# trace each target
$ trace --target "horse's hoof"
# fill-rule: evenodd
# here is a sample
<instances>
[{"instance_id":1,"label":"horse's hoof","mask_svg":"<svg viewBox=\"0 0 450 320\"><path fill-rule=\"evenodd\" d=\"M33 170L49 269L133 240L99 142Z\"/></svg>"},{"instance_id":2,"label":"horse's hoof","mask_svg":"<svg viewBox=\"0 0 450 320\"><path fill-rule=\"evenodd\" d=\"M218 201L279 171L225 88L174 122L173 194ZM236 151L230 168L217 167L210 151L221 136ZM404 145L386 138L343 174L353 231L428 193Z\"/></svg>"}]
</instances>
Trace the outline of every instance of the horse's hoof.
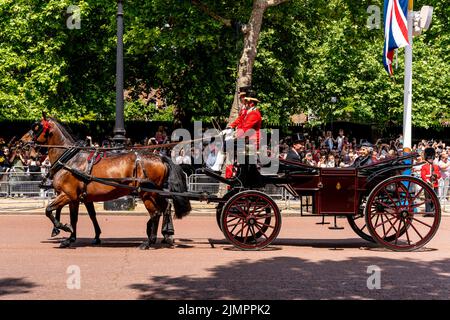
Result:
<instances>
[{"instance_id":1,"label":"horse's hoof","mask_svg":"<svg viewBox=\"0 0 450 320\"><path fill-rule=\"evenodd\" d=\"M76 238L72 237L69 238L70 243L74 243L76 240Z\"/></svg>"},{"instance_id":2,"label":"horse's hoof","mask_svg":"<svg viewBox=\"0 0 450 320\"><path fill-rule=\"evenodd\" d=\"M56 228L53 228L51 235L51 237L56 237L60 232L60 230Z\"/></svg>"},{"instance_id":3,"label":"horse's hoof","mask_svg":"<svg viewBox=\"0 0 450 320\"><path fill-rule=\"evenodd\" d=\"M61 242L59 247L62 248L69 248L71 244L71 240L69 239L67 239Z\"/></svg>"},{"instance_id":4,"label":"horse's hoof","mask_svg":"<svg viewBox=\"0 0 450 320\"><path fill-rule=\"evenodd\" d=\"M92 240L92 245L100 245L101 244L101 240L98 238L96 238Z\"/></svg>"},{"instance_id":5,"label":"horse's hoof","mask_svg":"<svg viewBox=\"0 0 450 320\"><path fill-rule=\"evenodd\" d=\"M61 226L60 229L62 229L64 231L68 232L73 233L74 231L71 225L69 224L65 224Z\"/></svg>"},{"instance_id":6,"label":"horse's hoof","mask_svg":"<svg viewBox=\"0 0 450 320\"><path fill-rule=\"evenodd\" d=\"M164 237L161 242L162 244L166 244L170 247L174 247L174 240L173 235L168 235L170 236L164 236Z\"/></svg>"},{"instance_id":7,"label":"horse's hoof","mask_svg":"<svg viewBox=\"0 0 450 320\"><path fill-rule=\"evenodd\" d=\"M148 250L150 249L150 245L149 241L144 241L139 247L140 250Z\"/></svg>"}]
</instances>

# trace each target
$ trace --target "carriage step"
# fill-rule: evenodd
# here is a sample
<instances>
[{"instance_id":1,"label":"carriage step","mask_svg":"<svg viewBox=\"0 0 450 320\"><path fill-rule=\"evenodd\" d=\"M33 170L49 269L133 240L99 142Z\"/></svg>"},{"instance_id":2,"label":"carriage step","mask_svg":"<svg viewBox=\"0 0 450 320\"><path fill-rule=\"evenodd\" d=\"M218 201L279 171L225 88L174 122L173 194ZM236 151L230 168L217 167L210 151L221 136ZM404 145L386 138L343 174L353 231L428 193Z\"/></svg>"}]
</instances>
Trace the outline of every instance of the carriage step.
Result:
<instances>
[{"instance_id":1,"label":"carriage step","mask_svg":"<svg viewBox=\"0 0 450 320\"><path fill-rule=\"evenodd\" d=\"M337 216L334 216L334 225L328 228L331 230L341 230L345 228L343 227L341 227L337 226Z\"/></svg>"},{"instance_id":2,"label":"carriage step","mask_svg":"<svg viewBox=\"0 0 450 320\"><path fill-rule=\"evenodd\" d=\"M325 217L326 216L322 215L322 221L320 222L315 223L318 225L326 225L331 223L329 222L325 222Z\"/></svg>"}]
</instances>

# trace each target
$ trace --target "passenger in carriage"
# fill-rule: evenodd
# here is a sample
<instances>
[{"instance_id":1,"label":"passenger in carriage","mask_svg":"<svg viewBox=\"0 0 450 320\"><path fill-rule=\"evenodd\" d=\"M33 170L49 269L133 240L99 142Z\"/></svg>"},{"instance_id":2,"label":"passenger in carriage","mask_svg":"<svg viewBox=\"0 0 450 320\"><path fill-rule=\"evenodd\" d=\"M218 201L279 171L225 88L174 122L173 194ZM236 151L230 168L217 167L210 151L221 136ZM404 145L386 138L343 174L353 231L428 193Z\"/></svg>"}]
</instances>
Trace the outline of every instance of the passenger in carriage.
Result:
<instances>
[{"instance_id":1,"label":"passenger in carriage","mask_svg":"<svg viewBox=\"0 0 450 320\"><path fill-rule=\"evenodd\" d=\"M305 158L303 162L308 165L313 166L317 166L317 164L314 160L311 152L308 152L305 157Z\"/></svg>"},{"instance_id":2,"label":"passenger in carriage","mask_svg":"<svg viewBox=\"0 0 450 320\"><path fill-rule=\"evenodd\" d=\"M356 168L368 165L373 164L372 155L372 150L373 152L372 146L369 142L365 142L363 143L362 143L359 151L359 155L356 159L351 167L355 167Z\"/></svg>"},{"instance_id":3,"label":"passenger in carriage","mask_svg":"<svg viewBox=\"0 0 450 320\"><path fill-rule=\"evenodd\" d=\"M304 151L305 147L304 143L302 141L298 140L296 140L292 145L292 146L289 150L286 157L286 160L295 161L299 161L300 163L303 159L302 155L302 151Z\"/></svg>"}]
</instances>

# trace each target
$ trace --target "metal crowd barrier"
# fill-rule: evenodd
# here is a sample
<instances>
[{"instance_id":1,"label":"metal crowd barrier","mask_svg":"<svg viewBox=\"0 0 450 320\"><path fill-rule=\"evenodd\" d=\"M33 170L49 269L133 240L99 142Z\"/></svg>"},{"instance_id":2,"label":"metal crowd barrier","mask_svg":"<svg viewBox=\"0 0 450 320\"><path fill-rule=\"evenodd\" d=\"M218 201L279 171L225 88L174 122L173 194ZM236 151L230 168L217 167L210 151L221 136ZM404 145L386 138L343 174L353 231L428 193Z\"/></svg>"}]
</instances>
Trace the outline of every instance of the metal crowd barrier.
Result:
<instances>
[{"instance_id":1,"label":"metal crowd barrier","mask_svg":"<svg viewBox=\"0 0 450 320\"><path fill-rule=\"evenodd\" d=\"M188 177L188 190L194 192L207 192L211 194L218 194L220 190L220 183L216 180L204 174L193 174ZM282 187L278 187L274 185L267 185L260 191L262 191L273 198L281 200L285 200L286 196L286 190Z\"/></svg>"},{"instance_id":2,"label":"metal crowd barrier","mask_svg":"<svg viewBox=\"0 0 450 320\"><path fill-rule=\"evenodd\" d=\"M54 196L54 190L42 190L39 186L43 177L42 173L32 173L10 170L12 171L0 173L0 197L9 198L22 197L27 198L31 197L36 198L48 198Z\"/></svg>"}]
</instances>

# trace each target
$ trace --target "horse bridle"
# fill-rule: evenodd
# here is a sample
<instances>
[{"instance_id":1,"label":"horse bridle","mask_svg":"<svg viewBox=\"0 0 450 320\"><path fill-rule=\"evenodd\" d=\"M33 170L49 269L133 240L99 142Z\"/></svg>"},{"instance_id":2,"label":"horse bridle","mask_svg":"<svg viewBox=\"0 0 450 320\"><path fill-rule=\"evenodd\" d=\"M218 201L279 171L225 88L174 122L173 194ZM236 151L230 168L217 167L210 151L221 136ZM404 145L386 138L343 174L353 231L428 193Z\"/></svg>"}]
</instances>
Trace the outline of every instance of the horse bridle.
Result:
<instances>
[{"instance_id":1,"label":"horse bridle","mask_svg":"<svg viewBox=\"0 0 450 320\"><path fill-rule=\"evenodd\" d=\"M49 121L45 120L40 121L42 122L37 122L32 125L32 129L29 132L30 136L31 136L34 143L38 142L37 139L43 134L46 141L47 141L50 134L50 125Z\"/></svg>"}]
</instances>

